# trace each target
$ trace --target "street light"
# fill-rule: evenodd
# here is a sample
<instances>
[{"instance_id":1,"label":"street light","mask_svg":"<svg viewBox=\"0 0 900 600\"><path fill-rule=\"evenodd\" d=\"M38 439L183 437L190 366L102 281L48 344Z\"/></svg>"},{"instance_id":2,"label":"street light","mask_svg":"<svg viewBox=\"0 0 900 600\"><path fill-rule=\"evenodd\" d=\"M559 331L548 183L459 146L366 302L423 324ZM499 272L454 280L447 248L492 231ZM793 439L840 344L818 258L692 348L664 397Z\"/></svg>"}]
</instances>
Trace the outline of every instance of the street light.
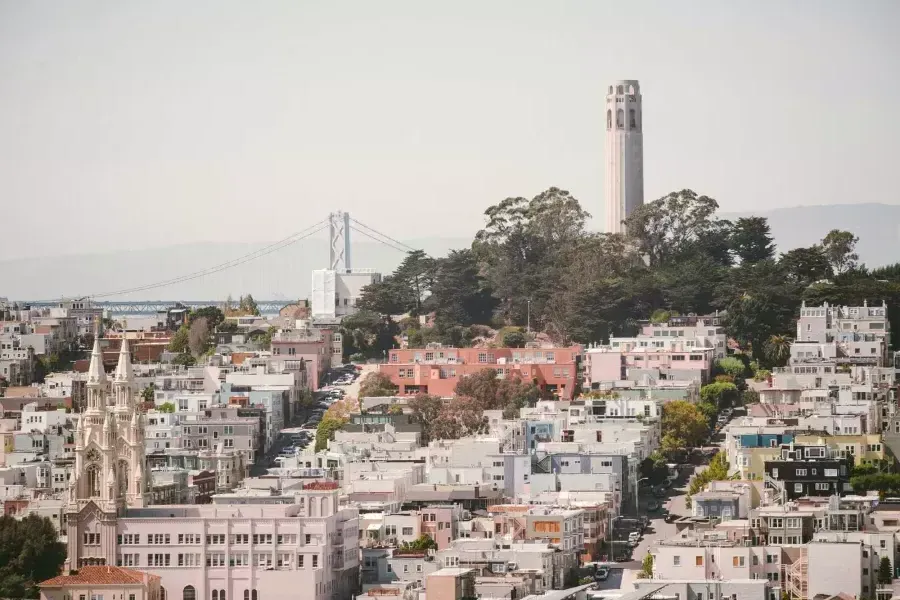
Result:
<instances>
[{"instance_id":1,"label":"street light","mask_svg":"<svg viewBox=\"0 0 900 600\"><path fill-rule=\"evenodd\" d=\"M636 515L639 515L640 512L639 507L639 491L640 483L643 481L649 480L649 478L645 477L638 479L636 473L635 486L635 499Z\"/></svg>"},{"instance_id":2,"label":"street light","mask_svg":"<svg viewBox=\"0 0 900 600\"><path fill-rule=\"evenodd\" d=\"M608 535L610 551L609 556L609 562L614 562L613 532L613 522L618 520L622 518L621 514L613 518L610 508L608 507L609 522Z\"/></svg>"}]
</instances>

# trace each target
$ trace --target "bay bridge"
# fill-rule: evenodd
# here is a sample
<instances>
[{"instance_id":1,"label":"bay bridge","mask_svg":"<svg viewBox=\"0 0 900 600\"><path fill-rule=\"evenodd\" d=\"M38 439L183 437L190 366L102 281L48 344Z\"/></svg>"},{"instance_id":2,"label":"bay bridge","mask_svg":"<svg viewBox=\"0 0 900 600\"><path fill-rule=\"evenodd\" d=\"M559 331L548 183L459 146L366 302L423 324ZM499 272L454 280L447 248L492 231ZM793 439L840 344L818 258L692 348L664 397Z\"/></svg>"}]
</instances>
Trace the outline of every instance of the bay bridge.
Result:
<instances>
[{"instance_id":1,"label":"bay bridge","mask_svg":"<svg viewBox=\"0 0 900 600\"><path fill-rule=\"evenodd\" d=\"M350 217L349 213L341 211L329 214L326 218L307 228L260 249L237 258L199 271L131 288L88 294L74 298L23 301L19 303L36 308L47 308L58 307L63 302L75 300L89 300L94 307L101 308L110 316L139 315L148 315L179 306L191 309L225 305L225 299L205 300L118 300L114 298L164 288L230 269L281 250L326 229L329 231L329 263L327 270L349 270L351 253L350 236L351 230L401 253L406 253L418 250ZM277 314L282 307L297 301L288 299L265 300L254 299L261 315Z\"/></svg>"}]
</instances>

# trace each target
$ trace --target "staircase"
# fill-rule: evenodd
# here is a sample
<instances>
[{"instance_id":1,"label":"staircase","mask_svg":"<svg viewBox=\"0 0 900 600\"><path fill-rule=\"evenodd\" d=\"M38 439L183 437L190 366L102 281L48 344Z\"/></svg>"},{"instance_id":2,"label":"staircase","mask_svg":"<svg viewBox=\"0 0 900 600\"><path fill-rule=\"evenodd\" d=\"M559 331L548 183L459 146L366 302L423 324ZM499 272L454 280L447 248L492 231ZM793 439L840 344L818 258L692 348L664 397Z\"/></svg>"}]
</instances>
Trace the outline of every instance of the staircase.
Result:
<instances>
[{"instance_id":1,"label":"staircase","mask_svg":"<svg viewBox=\"0 0 900 600\"><path fill-rule=\"evenodd\" d=\"M783 504L786 500L784 482L774 479L767 474L764 473L763 478L766 487L774 490L775 494L773 496L774 501L778 504Z\"/></svg>"},{"instance_id":2,"label":"staircase","mask_svg":"<svg viewBox=\"0 0 900 600\"><path fill-rule=\"evenodd\" d=\"M799 558L786 569L787 591L791 600L808 600L808 562L807 549L802 546Z\"/></svg>"}]
</instances>

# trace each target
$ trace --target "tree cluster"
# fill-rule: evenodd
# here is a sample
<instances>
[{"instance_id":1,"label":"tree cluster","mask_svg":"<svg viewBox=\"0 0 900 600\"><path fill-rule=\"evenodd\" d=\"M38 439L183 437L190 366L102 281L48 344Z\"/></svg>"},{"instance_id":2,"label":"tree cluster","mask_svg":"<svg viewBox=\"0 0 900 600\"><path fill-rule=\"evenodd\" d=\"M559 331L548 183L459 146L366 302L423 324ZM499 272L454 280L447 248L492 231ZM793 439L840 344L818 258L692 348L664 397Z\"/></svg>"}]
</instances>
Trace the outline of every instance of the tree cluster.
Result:
<instances>
[{"instance_id":1,"label":"tree cluster","mask_svg":"<svg viewBox=\"0 0 900 600\"><path fill-rule=\"evenodd\" d=\"M59 574L62 565L66 557L66 546L59 541L56 530L48 518L30 515L22 519L5 516L0 517L0 598L39 598L37 584Z\"/></svg>"},{"instance_id":2,"label":"tree cluster","mask_svg":"<svg viewBox=\"0 0 900 600\"><path fill-rule=\"evenodd\" d=\"M434 314L434 328L422 328L417 321L407 322L405 332L417 346L432 341L465 346L473 337L471 326L526 326L549 335L558 343L606 342L609 336L635 334L638 320L726 310L726 332L763 368L782 365L787 361L793 324L801 302L841 304L888 303L891 317L900 316L900 264L870 271L858 262L855 235L844 231L825 232L820 244L777 252L765 217L745 217L733 221L717 218L718 202L689 190L675 191L634 211L625 222L626 234L595 234L586 230L588 215L568 191L551 188L532 198L509 198L485 210L485 226L476 235L470 248L455 251L440 259L413 252L390 277L366 288L359 304L376 315ZM384 335L381 352L394 342Z\"/></svg>"},{"instance_id":3,"label":"tree cluster","mask_svg":"<svg viewBox=\"0 0 900 600\"><path fill-rule=\"evenodd\" d=\"M488 424L486 418L483 414L485 410L502 410L505 418L515 418L523 407L535 405L541 394L539 388L533 383L524 381L517 377L498 379L494 369L483 369L473 375L462 378L457 384L455 391L456 397L449 402L433 395L421 394L410 400L408 404L416 421L422 426L424 441L439 439L457 439L469 435L486 432Z\"/></svg>"},{"instance_id":4,"label":"tree cluster","mask_svg":"<svg viewBox=\"0 0 900 600\"><path fill-rule=\"evenodd\" d=\"M702 471L691 479L686 497L686 506L691 507L691 497L695 494L701 492L711 481L720 481L728 479L729 463L728 463L724 452L718 452L711 460L707 468Z\"/></svg>"}]
</instances>

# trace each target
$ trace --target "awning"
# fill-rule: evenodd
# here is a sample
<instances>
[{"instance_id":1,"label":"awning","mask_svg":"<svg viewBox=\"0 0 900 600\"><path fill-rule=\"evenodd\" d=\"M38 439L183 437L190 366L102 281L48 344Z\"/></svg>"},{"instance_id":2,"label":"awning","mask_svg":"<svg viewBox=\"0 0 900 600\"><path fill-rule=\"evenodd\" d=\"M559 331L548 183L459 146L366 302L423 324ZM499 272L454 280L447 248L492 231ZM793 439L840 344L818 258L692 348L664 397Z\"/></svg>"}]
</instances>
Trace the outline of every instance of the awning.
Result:
<instances>
[{"instance_id":1,"label":"awning","mask_svg":"<svg viewBox=\"0 0 900 600\"><path fill-rule=\"evenodd\" d=\"M366 527L367 531L377 531L381 529L381 525L377 524L371 524Z\"/></svg>"}]
</instances>

